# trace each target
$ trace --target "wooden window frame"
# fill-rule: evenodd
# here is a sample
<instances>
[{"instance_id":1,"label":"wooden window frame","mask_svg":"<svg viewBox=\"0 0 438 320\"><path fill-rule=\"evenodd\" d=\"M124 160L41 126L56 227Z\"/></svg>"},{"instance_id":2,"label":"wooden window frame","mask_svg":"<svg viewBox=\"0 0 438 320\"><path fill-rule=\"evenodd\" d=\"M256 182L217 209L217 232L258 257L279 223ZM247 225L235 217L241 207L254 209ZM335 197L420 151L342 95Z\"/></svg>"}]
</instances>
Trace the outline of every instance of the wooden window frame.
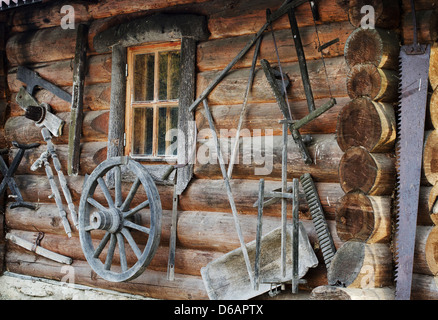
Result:
<instances>
[{"instance_id":1,"label":"wooden window frame","mask_svg":"<svg viewBox=\"0 0 438 320\"><path fill-rule=\"evenodd\" d=\"M193 164L189 158L196 143L194 139L194 128L188 124L194 121L194 114L188 109L195 98L196 61L197 41L207 40L209 36L207 25L207 19L203 16L192 14L156 14L117 25L99 33L93 38L93 46L97 53L112 52L111 90L107 158L124 156L126 95L126 82L127 48L153 42L162 42L181 41L181 79L179 91L178 126L178 149L177 164L184 165L177 169L177 179L176 192L179 196L187 187L193 175ZM109 185L113 184L114 177L107 175Z\"/></svg>"},{"instance_id":2,"label":"wooden window frame","mask_svg":"<svg viewBox=\"0 0 438 320\"><path fill-rule=\"evenodd\" d=\"M162 52L177 51L181 52L181 41L167 42L154 43L127 48L127 64L128 68L127 77L126 103L125 122L125 135L126 139L125 150L125 155L129 156L139 161L154 161L172 163L177 163L177 155L173 156L165 155L158 155L158 109L161 107L179 107L179 99L167 100L159 100L159 94L158 89L159 85L158 66L159 61L157 56ZM155 55L154 70L154 99L151 101L133 101L133 90L134 70L135 64L134 59L135 55L142 54L149 54L152 53ZM134 107L153 108L153 122L152 155L132 155L133 113ZM166 119L170 120L170 108L168 108ZM166 149L170 143L170 141L166 141Z\"/></svg>"}]
</instances>

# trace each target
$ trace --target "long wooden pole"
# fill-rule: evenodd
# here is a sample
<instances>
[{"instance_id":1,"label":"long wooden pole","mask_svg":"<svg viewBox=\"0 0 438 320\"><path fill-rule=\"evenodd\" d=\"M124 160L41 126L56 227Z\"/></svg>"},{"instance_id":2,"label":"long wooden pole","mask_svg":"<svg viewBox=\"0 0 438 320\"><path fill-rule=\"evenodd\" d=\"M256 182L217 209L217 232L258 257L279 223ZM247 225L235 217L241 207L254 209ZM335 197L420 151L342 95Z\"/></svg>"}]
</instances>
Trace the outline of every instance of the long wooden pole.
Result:
<instances>
[{"instance_id":1,"label":"long wooden pole","mask_svg":"<svg viewBox=\"0 0 438 320\"><path fill-rule=\"evenodd\" d=\"M223 156L221 151L220 144L217 134L213 119L206 100L203 100L204 107L206 116L210 127L214 142L216 146L217 154L221 170L225 184L228 198L232 210L234 221L240 244L246 265L246 266L251 283L252 287L254 287L254 279L251 265L248 253L241 229L233 194L231 188L230 184L225 167Z\"/></svg>"}]
</instances>

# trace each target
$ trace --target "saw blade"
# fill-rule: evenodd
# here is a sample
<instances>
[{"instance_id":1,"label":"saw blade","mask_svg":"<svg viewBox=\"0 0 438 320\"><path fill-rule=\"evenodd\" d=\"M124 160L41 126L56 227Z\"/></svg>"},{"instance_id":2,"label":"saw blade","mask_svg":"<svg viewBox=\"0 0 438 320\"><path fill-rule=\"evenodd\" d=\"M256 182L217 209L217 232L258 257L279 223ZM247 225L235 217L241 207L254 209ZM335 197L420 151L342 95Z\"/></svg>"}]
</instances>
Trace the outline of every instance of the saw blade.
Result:
<instances>
[{"instance_id":1,"label":"saw blade","mask_svg":"<svg viewBox=\"0 0 438 320\"><path fill-rule=\"evenodd\" d=\"M412 46L402 46L400 53L401 78L400 89L400 101L397 148L397 210L395 254L396 270L395 278L396 284L396 300L409 300L411 291L417 215L424 139L424 127L426 111L430 52L430 46L426 46L423 54L408 54Z\"/></svg>"}]
</instances>

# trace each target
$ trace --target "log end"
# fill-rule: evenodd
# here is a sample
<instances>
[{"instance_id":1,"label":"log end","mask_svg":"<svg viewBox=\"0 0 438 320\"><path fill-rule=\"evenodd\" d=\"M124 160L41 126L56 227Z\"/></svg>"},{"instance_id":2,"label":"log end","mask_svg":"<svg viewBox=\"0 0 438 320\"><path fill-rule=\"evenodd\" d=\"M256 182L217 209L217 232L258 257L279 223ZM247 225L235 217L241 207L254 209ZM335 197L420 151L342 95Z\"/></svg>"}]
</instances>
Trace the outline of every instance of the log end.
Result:
<instances>
[{"instance_id":1,"label":"log end","mask_svg":"<svg viewBox=\"0 0 438 320\"><path fill-rule=\"evenodd\" d=\"M426 244L425 252L427 264L430 270L434 276L438 275L438 226L435 226L431 231L427 239Z\"/></svg>"},{"instance_id":2,"label":"log end","mask_svg":"<svg viewBox=\"0 0 438 320\"><path fill-rule=\"evenodd\" d=\"M337 233L340 239L345 242L351 240L367 241L373 232L375 223L373 206L369 198L361 192L356 191L347 194L342 197L336 209L336 225Z\"/></svg>"},{"instance_id":3,"label":"log end","mask_svg":"<svg viewBox=\"0 0 438 320\"><path fill-rule=\"evenodd\" d=\"M365 193L369 193L374 187L378 173L378 168L376 162L370 154L365 148L360 146L361 147L353 147L349 148L341 159L339 167L339 175L341 187L345 193L352 191L359 190Z\"/></svg>"},{"instance_id":4,"label":"log end","mask_svg":"<svg viewBox=\"0 0 438 320\"><path fill-rule=\"evenodd\" d=\"M424 174L427 180L431 185L435 185L438 180L438 130L433 130L427 136L424 148L423 161L423 166Z\"/></svg>"}]
</instances>

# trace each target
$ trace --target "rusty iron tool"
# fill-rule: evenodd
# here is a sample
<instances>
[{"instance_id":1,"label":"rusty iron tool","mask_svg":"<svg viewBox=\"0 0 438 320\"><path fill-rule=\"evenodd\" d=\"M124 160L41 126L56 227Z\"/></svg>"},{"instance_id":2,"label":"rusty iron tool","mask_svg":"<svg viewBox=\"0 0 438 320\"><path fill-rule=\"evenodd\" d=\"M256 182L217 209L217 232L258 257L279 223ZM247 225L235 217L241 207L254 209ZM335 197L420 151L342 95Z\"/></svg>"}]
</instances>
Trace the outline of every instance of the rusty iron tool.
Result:
<instances>
[{"instance_id":1,"label":"rusty iron tool","mask_svg":"<svg viewBox=\"0 0 438 320\"><path fill-rule=\"evenodd\" d=\"M35 88L38 86L47 90L51 92L60 98L70 103L72 102L72 96L57 86L46 80L42 78L34 71L22 66L19 66L17 72L17 79L26 84L27 85L26 90L30 95L33 95Z\"/></svg>"}]
</instances>

